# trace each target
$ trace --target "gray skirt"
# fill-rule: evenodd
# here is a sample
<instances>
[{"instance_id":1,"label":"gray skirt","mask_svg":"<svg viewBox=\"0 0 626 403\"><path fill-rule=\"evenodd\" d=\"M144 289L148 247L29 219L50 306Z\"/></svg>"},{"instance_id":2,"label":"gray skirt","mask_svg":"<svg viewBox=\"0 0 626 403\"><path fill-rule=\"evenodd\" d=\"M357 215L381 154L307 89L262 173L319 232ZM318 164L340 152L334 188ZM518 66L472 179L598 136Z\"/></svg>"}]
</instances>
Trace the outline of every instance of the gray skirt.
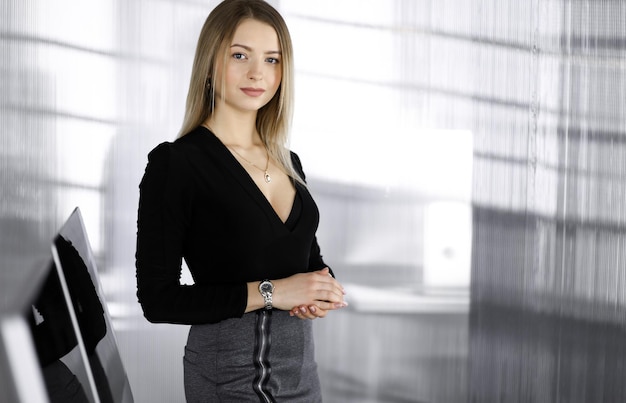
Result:
<instances>
[{"instance_id":1,"label":"gray skirt","mask_svg":"<svg viewBox=\"0 0 626 403\"><path fill-rule=\"evenodd\" d=\"M311 321L290 317L288 312L279 310L267 311L262 310L245 314L241 319L229 319L215 324L193 325L190 330L184 356L184 383L187 402L198 403L203 402L258 402L269 403L274 402L313 403L322 401L320 386L314 355L314 347Z\"/></svg>"}]
</instances>

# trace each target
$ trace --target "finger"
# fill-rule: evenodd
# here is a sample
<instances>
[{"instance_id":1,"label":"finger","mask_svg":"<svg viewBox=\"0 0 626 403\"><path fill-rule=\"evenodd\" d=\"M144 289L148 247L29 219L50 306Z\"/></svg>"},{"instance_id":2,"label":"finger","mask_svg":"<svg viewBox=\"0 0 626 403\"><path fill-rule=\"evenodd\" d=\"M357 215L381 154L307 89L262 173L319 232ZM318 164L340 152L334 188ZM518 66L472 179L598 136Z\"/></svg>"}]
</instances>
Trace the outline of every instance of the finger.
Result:
<instances>
[{"instance_id":1,"label":"finger","mask_svg":"<svg viewBox=\"0 0 626 403\"><path fill-rule=\"evenodd\" d=\"M316 300L320 300L335 303L340 303L344 302L344 298L343 294L337 294L336 292L332 291L318 291Z\"/></svg>"},{"instance_id":2,"label":"finger","mask_svg":"<svg viewBox=\"0 0 626 403\"><path fill-rule=\"evenodd\" d=\"M290 311L290 315L292 314L300 319L304 320L307 319L314 319L318 316L316 316L310 312L306 306L298 306L300 307L296 307Z\"/></svg>"},{"instance_id":3,"label":"finger","mask_svg":"<svg viewBox=\"0 0 626 403\"><path fill-rule=\"evenodd\" d=\"M312 296L314 301L325 301L335 303L340 303L344 301L345 294L339 290L335 288L331 288L320 286L314 291Z\"/></svg>"},{"instance_id":4,"label":"finger","mask_svg":"<svg viewBox=\"0 0 626 403\"><path fill-rule=\"evenodd\" d=\"M302 306L298 309L300 309L300 311L304 317L305 318L310 319L314 319L318 317L313 313L311 312L307 306Z\"/></svg>"},{"instance_id":5,"label":"finger","mask_svg":"<svg viewBox=\"0 0 626 403\"><path fill-rule=\"evenodd\" d=\"M322 281L326 284L331 286L333 290L337 292L342 295L346 295L345 289L341 284L341 283L331 276L326 276Z\"/></svg>"},{"instance_id":6,"label":"finger","mask_svg":"<svg viewBox=\"0 0 626 403\"><path fill-rule=\"evenodd\" d=\"M326 268L321 269L315 272L317 273L326 275L330 274L330 271L328 267L324 267Z\"/></svg>"},{"instance_id":7,"label":"finger","mask_svg":"<svg viewBox=\"0 0 626 403\"><path fill-rule=\"evenodd\" d=\"M321 301L317 301L316 304L320 309L328 311L333 310L341 309L346 307L348 306L348 302L347 301L337 302Z\"/></svg>"},{"instance_id":8,"label":"finger","mask_svg":"<svg viewBox=\"0 0 626 403\"><path fill-rule=\"evenodd\" d=\"M346 294L345 290L341 284L335 280L329 277L325 277L319 279L317 283L314 286L316 291L326 293L324 298L318 296L318 299L323 300L327 300L335 302L340 302Z\"/></svg>"},{"instance_id":9,"label":"finger","mask_svg":"<svg viewBox=\"0 0 626 403\"><path fill-rule=\"evenodd\" d=\"M327 312L326 310L321 309L314 305L310 305L312 306L309 306L309 311L314 315L319 318L323 318L326 316Z\"/></svg>"},{"instance_id":10,"label":"finger","mask_svg":"<svg viewBox=\"0 0 626 403\"><path fill-rule=\"evenodd\" d=\"M294 315L295 316L303 316L307 313L307 309L306 307L302 305L303 306L297 306L291 309L290 314Z\"/></svg>"},{"instance_id":11,"label":"finger","mask_svg":"<svg viewBox=\"0 0 626 403\"><path fill-rule=\"evenodd\" d=\"M318 316L316 311L317 311L316 307L313 305L306 307L306 311L305 315L308 319L312 320L317 318Z\"/></svg>"}]
</instances>

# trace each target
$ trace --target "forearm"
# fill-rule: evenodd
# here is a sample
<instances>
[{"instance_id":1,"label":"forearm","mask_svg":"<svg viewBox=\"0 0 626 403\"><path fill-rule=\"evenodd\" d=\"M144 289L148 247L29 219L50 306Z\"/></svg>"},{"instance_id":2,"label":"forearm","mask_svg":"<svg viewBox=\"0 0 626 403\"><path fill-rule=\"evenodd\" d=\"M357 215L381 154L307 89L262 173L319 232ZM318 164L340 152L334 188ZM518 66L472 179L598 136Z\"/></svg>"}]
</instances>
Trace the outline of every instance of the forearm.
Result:
<instances>
[{"instance_id":1,"label":"forearm","mask_svg":"<svg viewBox=\"0 0 626 403\"><path fill-rule=\"evenodd\" d=\"M150 322L160 323L194 324L215 323L230 318L235 318L243 315L246 304L246 295L247 291L244 285L220 286L212 285L179 285L177 279L173 278L169 280L156 276L138 275L138 291L137 295L143 309L144 315Z\"/></svg>"},{"instance_id":2,"label":"forearm","mask_svg":"<svg viewBox=\"0 0 626 403\"><path fill-rule=\"evenodd\" d=\"M260 309L265 307L263 296L262 298L258 288L260 283L259 280L255 282L251 282L247 283L247 292L248 296L247 299L247 303L245 311L246 313Z\"/></svg>"}]
</instances>

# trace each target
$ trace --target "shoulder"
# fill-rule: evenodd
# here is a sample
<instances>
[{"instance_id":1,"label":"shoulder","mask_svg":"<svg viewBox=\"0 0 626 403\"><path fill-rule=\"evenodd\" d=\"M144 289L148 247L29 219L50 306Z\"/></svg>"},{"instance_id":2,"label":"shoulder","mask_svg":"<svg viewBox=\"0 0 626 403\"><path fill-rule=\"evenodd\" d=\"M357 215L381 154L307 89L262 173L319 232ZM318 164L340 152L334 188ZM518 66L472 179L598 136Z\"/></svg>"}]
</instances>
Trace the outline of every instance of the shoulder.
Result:
<instances>
[{"instance_id":1,"label":"shoulder","mask_svg":"<svg viewBox=\"0 0 626 403\"><path fill-rule=\"evenodd\" d=\"M178 182L178 178L185 177L184 173L185 169L176 146L171 142L163 142L157 146L148 153L148 161L146 166L144 175L140 184L140 188L161 188L164 184L172 182Z\"/></svg>"},{"instance_id":2,"label":"shoulder","mask_svg":"<svg viewBox=\"0 0 626 403\"><path fill-rule=\"evenodd\" d=\"M177 147L175 143L169 142L163 142L158 145L154 148L148 153L148 167L151 168L169 169L173 165L177 165L177 162L181 160L180 156L181 150Z\"/></svg>"},{"instance_id":3,"label":"shoulder","mask_svg":"<svg viewBox=\"0 0 626 403\"><path fill-rule=\"evenodd\" d=\"M149 152L148 157L149 162L161 162L159 163L172 162L184 159L185 154L188 154L190 150L196 148L199 141L201 132L200 134L197 129L179 138L172 142L163 142L158 145Z\"/></svg>"},{"instance_id":4,"label":"shoulder","mask_svg":"<svg viewBox=\"0 0 626 403\"><path fill-rule=\"evenodd\" d=\"M293 151L290 150L289 152L290 152L292 163L301 167L301 161L298 155L298 154Z\"/></svg>"},{"instance_id":5,"label":"shoulder","mask_svg":"<svg viewBox=\"0 0 626 403\"><path fill-rule=\"evenodd\" d=\"M290 151L291 159L292 164L294 168L299 175L304 176L302 165L300 158L297 153L293 152L295 151Z\"/></svg>"},{"instance_id":6,"label":"shoulder","mask_svg":"<svg viewBox=\"0 0 626 403\"><path fill-rule=\"evenodd\" d=\"M163 202L171 197L184 197L191 194L195 188L195 184L194 173L190 166L184 152L179 147L176 142L163 142L151 150L148 155L148 161L142 178L139 184L140 192L145 203L159 203ZM152 202L145 201L152 200Z\"/></svg>"},{"instance_id":7,"label":"shoulder","mask_svg":"<svg viewBox=\"0 0 626 403\"><path fill-rule=\"evenodd\" d=\"M187 141L180 141L180 138L173 142L162 142L152 149L148 154L148 159L146 169L146 175L155 178L175 180L187 180L192 172L191 166L189 162L189 156L192 152Z\"/></svg>"},{"instance_id":8,"label":"shoulder","mask_svg":"<svg viewBox=\"0 0 626 403\"><path fill-rule=\"evenodd\" d=\"M197 145L203 141L206 137L205 130L201 125L191 131L176 139L174 144L182 148Z\"/></svg>"},{"instance_id":9,"label":"shoulder","mask_svg":"<svg viewBox=\"0 0 626 403\"><path fill-rule=\"evenodd\" d=\"M306 182L306 175L305 175L301 160L297 153L290 151L291 156L291 160L294 171L299 175L302 180L302 181Z\"/></svg>"}]
</instances>

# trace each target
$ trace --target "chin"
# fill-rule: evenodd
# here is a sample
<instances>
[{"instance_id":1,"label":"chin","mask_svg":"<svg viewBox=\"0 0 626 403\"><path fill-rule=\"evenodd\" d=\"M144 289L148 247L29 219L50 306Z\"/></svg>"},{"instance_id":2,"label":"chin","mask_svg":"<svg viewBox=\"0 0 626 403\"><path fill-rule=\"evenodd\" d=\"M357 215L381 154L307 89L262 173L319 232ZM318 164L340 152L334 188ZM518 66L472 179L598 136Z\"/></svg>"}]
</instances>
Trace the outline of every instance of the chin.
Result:
<instances>
[{"instance_id":1,"label":"chin","mask_svg":"<svg viewBox=\"0 0 626 403\"><path fill-rule=\"evenodd\" d=\"M268 101L266 102L257 102L249 104L244 106L242 104L242 110L253 111L258 111L268 104L270 102Z\"/></svg>"}]
</instances>

